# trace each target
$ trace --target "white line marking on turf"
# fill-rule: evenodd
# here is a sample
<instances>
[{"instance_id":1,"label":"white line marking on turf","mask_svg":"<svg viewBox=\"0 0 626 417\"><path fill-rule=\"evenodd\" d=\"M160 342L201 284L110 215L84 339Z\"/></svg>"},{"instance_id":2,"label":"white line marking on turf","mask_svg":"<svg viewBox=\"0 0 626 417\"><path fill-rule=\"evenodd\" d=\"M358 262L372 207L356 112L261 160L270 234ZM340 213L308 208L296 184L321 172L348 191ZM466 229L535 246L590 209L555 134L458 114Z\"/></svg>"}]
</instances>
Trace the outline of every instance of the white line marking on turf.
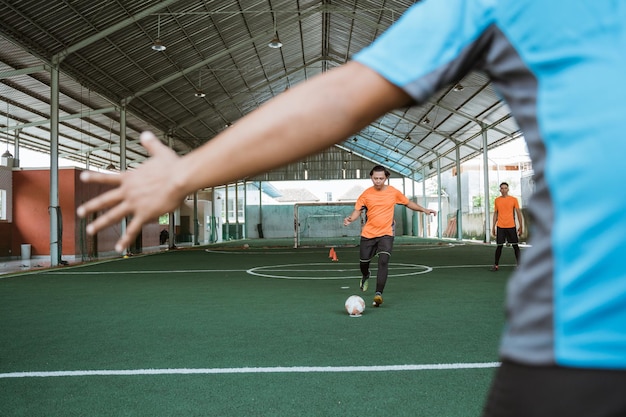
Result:
<instances>
[{"instance_id":1,"label":"white line marking on turf","mask_svg":"<svg viewBox=\"0 0 626 417\"><path fill-rule=\"evenodd\" d=\"M249 249L242 249L234 251L222 250L217 250L205 249L205 252L209 253L222 254L233 254L240 255L238 254L253 255L271 255L275 254L279 255L286 254L292 255L297 254L297 255L304 254L313 254L320 253L320 251L315 249L310 249L310 250L298 248L285 251L286 250L270 249L256 249L253 248ZM347 247L341 249L352 249L355 247Z\"/></svg>"},{"instance_id":2,"label":"white line marking on turf","mask_svg":"<svg viewBox=\"0 0 626 417\"><path fill-rule=\"evenodd\" d=\"M251 254L258 255L278 255L287 254L291 255L298 254L315 254L320 252L320 249L297 248L289 249L291 250L264 248L253 248L245 249L241 248L236 250L218 249L204 249L205 252L218 254L247 255ZM466 244L451 244L423 245L418 245L412 246L409 244L397 244L394 247L394 252L398 251L402 252L411 251L409 252L428 250L446 249L456 246L461 246ZM350 245L348 246L338 246L337 248L343 251L350 252L358 252L358 245ZM325 249L336 246L325 246Z\"/></svg>"},{"instance_id":3,"label":"white line marking on turf","mask_svg":"<svg viewBox=\"0 0 626 417\"><path fill-rule=\"evenodd\" d=\"M245 374L268 373L337 373L360 372L388 372L434 370L478 369L493 368L500 366L500 362L488 362L484 363L463 363L441 364L418 364L375 366L344 366L312 367L303 366L285 367L254 367L232 368L188 368L156 369L116 370L92 370L24 372L0 373L0 379L13 378L52 377L114 376L159 375L213 374Z\"/></svg>"},{"instance_id":4,"label":"white line marking on turf","mask_svg":"<svg viewBox=\"0 0 626 417\"><path fill-rule=\"evenodd\" d=\"M109 274L113 275L120 274L165 274L176 273L180 274L185 273L195 273L218 272L246 272L246 270L240 269L198 269L194 270L151 270L129 271L126 270L122 271L87 271L77 272L62 270L64 271L57 270L48 272L49 274L86 275L102 275Z\"/></svg>"},{"instance_id":5,"label":"white line marking on turf","mask_svg":"<svg viewBox=\"0 0 626 417\"><path fill-rule=\"evenodd\" d=\"M485 264L481 265L458 265L438 266L433 266L432 269L440 269L461 268L488 268L493 266L493 264ZM500 264L500 266L516 266L513 264Z\"/></svg>"},{"instance_id":6,"label":"white line marking on turf","mask_svg":"<svg viewBox=\"0 0 626 417\"><path fill-rule=\"evenodd\" d=\"M55 274L74 275L113 275L122 274L126 275L135 274L174 274L207 273L245 272L248 274L267 278L299 280L331 280L360 278L362 275L344 275L344 274L353 272L355 268L341 268L330 263L312 263L258 266L246 270L236 269L204 269L182 270L138 270L132 271L128 270L124 271L77 271L59 270L47 271L46 274L57 275ZM423 265L399 263L392 263L389 269L390 272L389 277L399 277L425 274L431 272L433 268ZM301 272L320 274L315 276L298 276L288 275L288 273L303 273ZM309 268L316 265L315 269ZM324 268L319 268L319 266L324 266Z\"/></svg>"},{"instance_id":7,"label":"white line marking on turf","mask_svg":"<svg viewBox=\"0 0 626 417\"><path fill-rule=\"evenodd\" d=\"M310 263L306 264L290 264L263 266L251 268L245 272L251 275L255 275L263 277L279 279L306 280L322 280L345 279L349 279L361 277L361 275L343 276L321 276L317 275L313 276L301 276L297 277L285 275L278 275L272 274L277 272L281 273L285 272L306 272L318 274L323 273L345 272L355 270L351 268L348 270L344 269L330 268L317 268L295 269L310 266L318 266L322 265L328 267L332 264L326 263ZM432 271L432 268L424 265L397 263L392 263L390 267L389 277L397 277L424 274ZM401 273L393 273L399 269L408 270L411 272Z\"/></svg>"}]
</instances>

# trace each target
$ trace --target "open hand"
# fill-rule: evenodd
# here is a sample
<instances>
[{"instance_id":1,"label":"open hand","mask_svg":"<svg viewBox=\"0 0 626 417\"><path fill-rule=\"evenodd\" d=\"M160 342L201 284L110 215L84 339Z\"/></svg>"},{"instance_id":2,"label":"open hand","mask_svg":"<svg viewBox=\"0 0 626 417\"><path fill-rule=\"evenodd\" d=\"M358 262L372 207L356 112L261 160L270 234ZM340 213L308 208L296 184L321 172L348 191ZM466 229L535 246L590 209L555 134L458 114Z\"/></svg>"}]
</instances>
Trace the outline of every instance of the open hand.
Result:
<instances>
[{"instance_id":1,"label":"open hand","mask_svg":"<svg viewBox=\"0 0 626 417\"><path fill-rule=\"evenodd\" d=\"M122 252L130 245L141 230L142 225L157 218L161 215L177 208L188 192L178 184L177 175L181 158L172 150L163 144L150 132L143 132L140 138L142 144L152 157L136 169L124 172L115 175L83 171L80 176L81 181L88 183L95 183L116 186L111 190L107 191L78 207L77 212L78 216L85 217L91 213L106 210L87 226L86 230L88 234L94 235L99 231L116 223L128 216L132 218L126 229L126 233L120 237L115 247L115 251Z\"/></svg>"}]
</instances>

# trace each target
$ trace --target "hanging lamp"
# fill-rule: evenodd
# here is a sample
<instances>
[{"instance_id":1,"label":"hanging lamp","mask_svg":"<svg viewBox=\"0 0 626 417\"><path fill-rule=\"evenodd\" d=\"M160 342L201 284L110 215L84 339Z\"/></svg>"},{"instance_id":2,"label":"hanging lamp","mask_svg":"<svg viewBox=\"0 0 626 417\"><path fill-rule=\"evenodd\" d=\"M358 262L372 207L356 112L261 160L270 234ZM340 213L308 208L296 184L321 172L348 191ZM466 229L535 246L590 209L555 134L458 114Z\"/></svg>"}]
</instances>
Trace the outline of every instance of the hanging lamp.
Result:
<instances>
[{"instance_id":1,"label":"hanging lamp","mask_svg":"<svg viewBox=\"0 0 626 417\"><path fill-rule=\"evenodd\" d=\"M165 51L166 47L162 42L160 38L160 15L158 15L157 35L157 39L156 39L151 47L154 50L160 52Z\"/></svg>"},{"instance_id":2,"label":"hanging lamp","mask_svg":"<svg viewBox=\"0 0 626 417\"><path fill-rule=\"evenodd\" d=\"M269 47L273 49L278 49L282 47L283 45L281 41L279 39L277 32L277 27L276 14L274 11L273 15L274 27L274 35L270 42L268 44Z\"/></svg>"}]
</instances>

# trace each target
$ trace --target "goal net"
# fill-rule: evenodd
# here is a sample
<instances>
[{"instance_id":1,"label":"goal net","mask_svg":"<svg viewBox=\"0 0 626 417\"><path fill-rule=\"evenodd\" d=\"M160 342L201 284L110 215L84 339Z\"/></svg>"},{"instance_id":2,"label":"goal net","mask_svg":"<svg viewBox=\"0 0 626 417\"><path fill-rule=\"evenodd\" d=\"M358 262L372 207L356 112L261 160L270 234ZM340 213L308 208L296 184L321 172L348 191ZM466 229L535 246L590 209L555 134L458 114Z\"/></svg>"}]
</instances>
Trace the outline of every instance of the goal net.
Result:
<instances>
[{"instance_id":1,"label":"goal net","mask_svg":"<svg viewBox=\"0 0 626 417\"><path fill-rule=\"evenodd\" d=\"M342 225L344 218L350 215L354 209L354 203L303 203L294 205L294 248L306 246L333 246L358 245L361 229L361 222L357 220L347 226Z\"/></svg>"}]
</instances>

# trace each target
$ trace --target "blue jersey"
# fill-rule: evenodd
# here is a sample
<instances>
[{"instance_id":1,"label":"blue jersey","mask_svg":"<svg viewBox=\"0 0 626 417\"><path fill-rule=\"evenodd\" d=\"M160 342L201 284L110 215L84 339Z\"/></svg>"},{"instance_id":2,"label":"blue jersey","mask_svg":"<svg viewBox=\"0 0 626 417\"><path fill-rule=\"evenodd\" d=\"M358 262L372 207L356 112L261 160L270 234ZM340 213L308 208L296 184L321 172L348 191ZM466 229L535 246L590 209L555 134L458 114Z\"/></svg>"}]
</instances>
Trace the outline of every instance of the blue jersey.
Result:
<instances>
[{"instance_id":1,"label":"blue jersey","mask_svg":"<svg viewBox=\"0 0 626 417\"><path fill-rule=\"evenodd\" d=\"M623 126L626 118L626 0L425 0L411 7L397 23L355 58L407 92L418 103L422 103L441 87L457 81L474 68L486 73L509 106L524 134L533 163L536 191L528 206L533 222L532 247L523 253L522 263L509 282L507 293L507 323L501 347L501 357L529 364L626 369L626 269L625 265L626 207L626 171L622 167L626 154L626 137Z\"/></svg>"}]
</instances>

